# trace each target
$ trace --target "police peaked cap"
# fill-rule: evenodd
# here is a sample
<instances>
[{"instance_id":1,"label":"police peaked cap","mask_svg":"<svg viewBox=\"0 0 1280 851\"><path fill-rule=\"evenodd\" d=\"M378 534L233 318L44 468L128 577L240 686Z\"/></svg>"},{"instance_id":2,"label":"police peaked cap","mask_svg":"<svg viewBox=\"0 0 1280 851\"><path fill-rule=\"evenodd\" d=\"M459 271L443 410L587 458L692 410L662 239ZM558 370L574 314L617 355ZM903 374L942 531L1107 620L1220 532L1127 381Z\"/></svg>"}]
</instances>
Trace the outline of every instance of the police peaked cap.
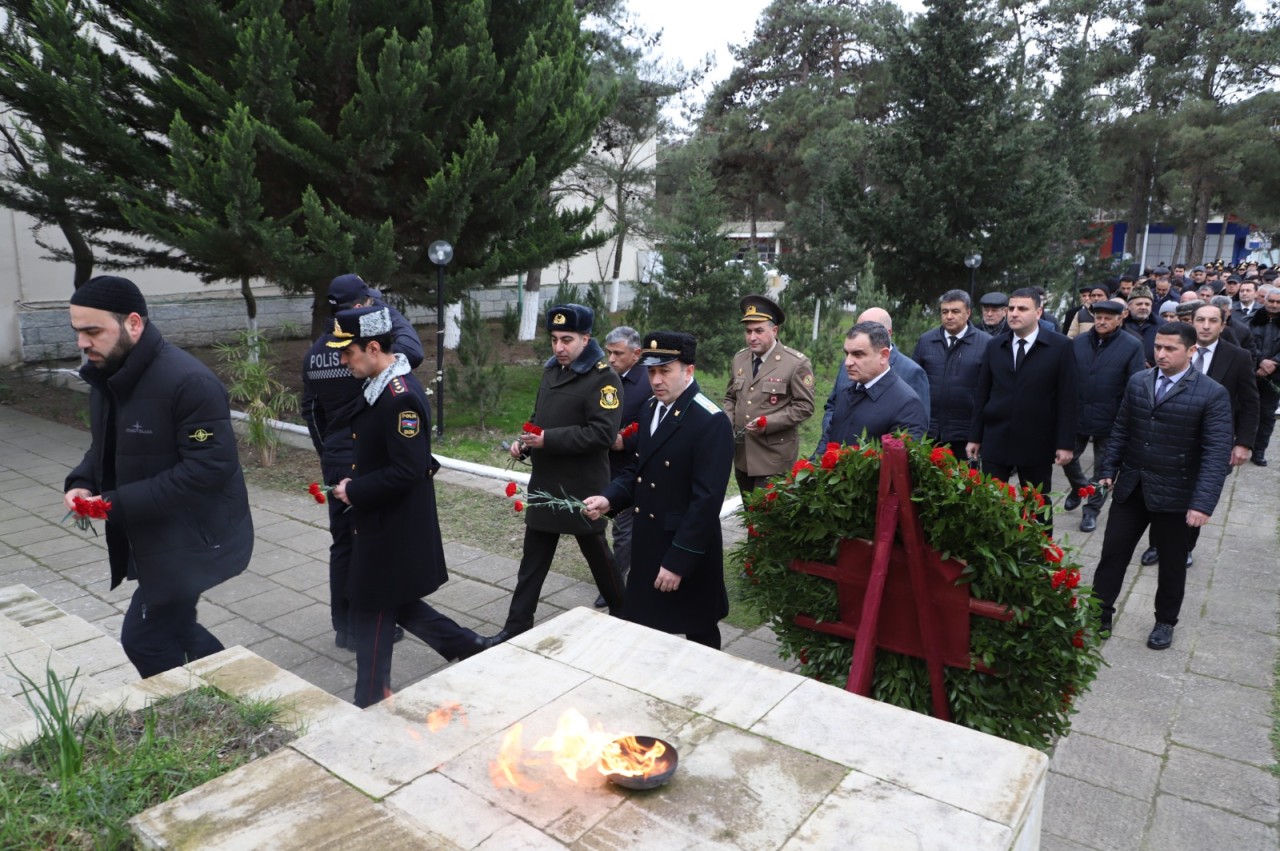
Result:
<instances>
[{"instance_id":1,"label":"police peaked cap","mask_svg":"<svg viewBox=\"0 0 1280 851\"><path fill-rule=\"evenodd\" d=\"M581 304L567 303L552 306L547 313L547 331L552 332L570 332L588 334L592 332L594 317L594 313L591 308Z\"/></svg>"},{"instance_id":2,"label":"police peaked cap","mask_svg":"<svg viewBox=\"0 0 1280 851\"><path fill-rule=\"evenodd\" d=\"M356 274L346 274L336 277L330 282L327 301L330 306L331 311L336 312L366 298L370 293L367 283Z\"/></svg>"},{"instance_id":3,"label":"police peaked cap","mask_svg":"<svg viewBox=\"0 0 1280 851\"><path fill-rule=\"evenodd\" d=\"M646 335L643 339L640 364L645 367L662 365L675 360L692 365L696 363L696 337L687 333L667 331L656 331Z\"/></svg>"},{"instance_id":4,"label":"police peaked cap","mask_svg":"<svg viewBox=\"0 0 1280 851\"><path fill-rule=\"evenodd\" d=\"M752 322L771 321L776 325L781 325L785 320L785 314L781 307L772 299L763 295L748 295L741 299L740 306L744 314L740 321L744 323Z\"/></svg>"},{"instance_id":5,"label":"police peaked cap","mask_svg":"<svg viewBox=\"0 0 1280 851\"><path fill-rule=\"evenodd\" d=\"M335 322L332 335L337 339L327 342L327 346L333 348L344 348L354 341L391 334L392 326L389 309L384 306L368 306L338 312L335 316Z\"/></svg>"}]
</instances>

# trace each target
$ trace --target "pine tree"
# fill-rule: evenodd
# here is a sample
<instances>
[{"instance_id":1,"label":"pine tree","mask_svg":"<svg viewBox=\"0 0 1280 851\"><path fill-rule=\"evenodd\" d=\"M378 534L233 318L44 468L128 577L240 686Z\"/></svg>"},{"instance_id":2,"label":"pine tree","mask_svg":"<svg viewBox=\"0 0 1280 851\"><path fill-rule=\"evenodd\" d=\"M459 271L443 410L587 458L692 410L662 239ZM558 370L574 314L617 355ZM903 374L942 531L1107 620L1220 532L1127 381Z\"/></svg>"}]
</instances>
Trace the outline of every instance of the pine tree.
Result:
<instances>
[{"instance_id":1,"label":"pine tree","mask_svg":"<svg viewBox=\"0 0 1280 851\"><path fill-rule=\"evenodd\" d=\"M292 291L321 293L330 276L355 270L413 300L426 300L434 290L435 274L425 247L439 237L456 246L448 281L456 286L487 282L535 264L572 255L606 238L589 230L594 210L561 211L544 202L547 187L582 155L609 99L589 90L582 36L572 0L471 0L334 2L105 0L91 4L54 0L1 0L8 22L0 52L0 99L38 131L31 138L35 172L57 173L59 190L84 212L91 244L117 262L192 270L210 280L263 277ZM26 204L37 206L50 200L47 188L13 175ZM131 244L110 235L112 228L157 241L162 247Z\"/></svg>"}]
</instances>

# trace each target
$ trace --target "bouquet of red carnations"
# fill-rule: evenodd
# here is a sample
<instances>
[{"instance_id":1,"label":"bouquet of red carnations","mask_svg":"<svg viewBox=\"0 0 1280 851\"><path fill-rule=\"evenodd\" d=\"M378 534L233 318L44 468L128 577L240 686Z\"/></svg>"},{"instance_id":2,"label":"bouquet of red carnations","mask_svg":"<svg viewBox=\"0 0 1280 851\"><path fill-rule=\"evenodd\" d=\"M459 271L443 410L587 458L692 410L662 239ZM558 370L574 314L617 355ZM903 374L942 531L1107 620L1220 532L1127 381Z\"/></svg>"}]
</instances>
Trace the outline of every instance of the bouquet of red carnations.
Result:
<instances>
[{"instance_id":1,"label":"bouquet of red carnations","mask_svg":"<svg viewBox=\"0 0 1280 851\"><path fill-rule=\"evenodd\" d=\"M97 536L96 530L91 521L95 519L106 520L112 507L111 502L99 497L84 498L80 497L73 497L73 509L68 511L61 522L65 522L74 518L74 525L82 531L92 531Z\"/></svg>"}]
</instances>

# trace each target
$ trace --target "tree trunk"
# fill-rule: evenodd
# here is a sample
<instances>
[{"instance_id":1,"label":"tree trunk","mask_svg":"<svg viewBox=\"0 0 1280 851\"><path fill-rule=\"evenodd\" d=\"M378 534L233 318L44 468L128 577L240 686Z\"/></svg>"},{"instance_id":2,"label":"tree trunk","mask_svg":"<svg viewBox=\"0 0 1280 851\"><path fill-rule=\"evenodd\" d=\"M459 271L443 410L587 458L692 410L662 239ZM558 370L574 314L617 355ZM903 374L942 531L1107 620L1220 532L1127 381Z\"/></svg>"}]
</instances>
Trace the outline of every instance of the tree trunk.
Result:
<instances>
[{"instance_id":1,"label":"tree trunk","mask_svg":"<svg viewBox=\"0 0 1280 851\"><path fill-rule=\"evenodd\" d=\"M1195 263L1201 263L1203 259L1207 235L1206 226L1210 204L1209 192L1205 189L1203 181L1196 181L1195 186L1195 192L1194 196L1195 212L1194 217L1197 223L1197 230L1191 234L1191 253L1196 259Z\"/></svg>"},{"instance_id":2,"label":"tree trunk","mask_svg":"<svg viewBox=\"0 0 1280 851\"><path fill-rule=\"evenodd\" d=\"M311 314L311 330L310 339L314 341L333 328L333 324L327 299L327 284L317 284L312 285L313 299Z\"/></svg>"},{"instance_id":3,"label":"tree trunk","mask_svg":"<svg viewBox=\"0 0 1280 851\"><path fill-rule=\"evenodd\" d=\"M1171 264L1175 265L1180 262L1185 262L1179 260L1183 255L1183 246L1185 239L1185 234L1178 232L1176 236L1174 248L1172 253ZM1189 267L1195 264L1187 264Z\"/></svg>"},{"instance_id":4,"label":"tree trunk","mask_svg":"<svg viewBox=\"0 0 1280 851\"><path fill-rule=\"evenodd\" d=\"M445 323L444 344L445 350L457 350L461 339L461 319L463 307L462 302L458 301L447 305L445 312Z\"/></svg>"},{"instance_id":5,"label":"tree trunk","mask_svg":"<svg viewBox=\"0 0 1280 851\"><path fill-rule=\"evenodd\" d=\"M524 287L525 296L522 311L518 340L533 340L536 336L540 314L540 284L542 271L542 267L533 267L528 272Z\"/></svg>"},{"instance_id":6,"label":"tree trunk","mask_svg":"<svg viewBox=\"0 0 1280 851\"><path fill-rule=\"evenodd\" d=\"M248 358L249 363L259 363L259 350L260 352L256 305L256 299L253 293L247 276L241 276L241 293L246 305L249 349Z\"/></svg>"},{"instance_id":7,"label":"tree trunk","mask_svg":"<svg viewBox=\"0 0 1280 851\"><path fill-rule=\"evenodd\" d=\"M1229 215L1224 211L1222 216L1222 220L1218 237L1215 255L1217 259L1222 259L1223 255L1223 250Z\"/></svg>"}]
</instances>

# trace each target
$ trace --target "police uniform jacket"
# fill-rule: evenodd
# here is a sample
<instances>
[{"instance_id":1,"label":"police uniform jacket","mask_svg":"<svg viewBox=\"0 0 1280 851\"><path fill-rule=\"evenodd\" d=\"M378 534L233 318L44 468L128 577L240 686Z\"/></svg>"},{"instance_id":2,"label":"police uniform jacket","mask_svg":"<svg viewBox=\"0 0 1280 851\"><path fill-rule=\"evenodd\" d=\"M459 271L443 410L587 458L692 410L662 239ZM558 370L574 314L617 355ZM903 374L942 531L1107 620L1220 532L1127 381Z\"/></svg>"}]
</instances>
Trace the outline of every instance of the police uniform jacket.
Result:
<instances>
[{"instance_id":1,"label":"police uniform jacket","mask_svg":"<svg viewBox=\"0 0 1280 851\"><path fill-rule=\"evenodd\" d=\"M242 572L252 556L254 533L225 387L205 365L183 350L166 342L150 321L118 370L108 376L90 362L79 373L91 387L90 410L91 444L82 461L66 478L65 489L85 488L113 503L104 527L113 589L125 578L137 579L144 603L160 605L192 597Z\"/></svg>"},{"instance_id":2,"label":"police uniform jacket","mask_svg":"<svg viewBox=\"0 0 1280 851\"><path fill-rule=\"evenodd\" d=\"M752 376L752 353L749 348L739 351L733 359L729 381L724 398L724 409L735 433L741 432L750 420L766 416L764 433L747 434L735 447L734 466L748 476L771 476L788 470L799 457L799 427L814 414L814 376L810 361L804 354L777 342L771 351L765 356L757 374Z\"/></svg>"},{"instance_id":3,"label":"police uniform jacket","mask_svg":"<svg viewBox=\"0 0 1280 851\"><path fill-rule=\"evenodd\" d=\"M1141 342L1134 335L1124 333L1118 329L1106 338L1101 338L1092 329L1073 340L1073 347L1078 378L1078 409L1077 434L1092 436L1110 435L1124 390L1131 376L1145 368Z\"/></svg>"},{"instance_id":4,"label":"police uniform jacket","mask_svg":"<svg viewBox=\"0 0 1280 851\"><path fill-rule=\"evenodd\" d=\"M697 382L693 380L668 412L653 435L648 434L658 400L650 398L641 413L637 455L630 467L603 491L613 512L631 511L633 515L632 557L624 614L628 620L671 633L682 634L704 631L728 614L728 602L723 573L723 544L719 516L732 463L733 433L727 415L700 393ZM661 566L682 577L676 592L660 592L653 586Z\"/></svg>"},{"instance_id":5,"label":"police uniform jacket","mask_svg":"<svg viewBox=\"0 0 1280 851\"><path fill-rule=\"evenodd\" d=\"M1154 400L1159 369L1153 368L1133 375L1127 384L1117 419L1097 469L1098 479L1112 478L1114 499L1122 502L1130 498L1140 483L1146 508L1151 512L1180 513L1193 509L1211 516L1228 473L1232 442L1232 419L1228 394L1221 385L1192 368L1168 391L1158 405Z\"/></svg>"},{"instance_id":6,"label":"police uniform jacket","mask_svg":"<svg viewBox=\"0 0 1280 851\"><path fill-rule=\"evenodd\" d=\"M926 409L930 419L928 435L936 441L951 443L967 443L974 407L974 394L991 335L970 326L962 337L950 348L946 342L947 332L939 326L921 335L912 358L924 371L928 379L929 404Z\"/></svg>"},{"instance_id":7,"label":"police uniform jacket","mask_svg":"<svg viewBox=\"0 0 1280 851\"><path fill-rule=\"evenodd\" d=\"M438 522L431 468L429 404L422 386L411 373L392 379L371 406L366 401L350 422L354 457L346 490L351 503L353 552L346 592L352 608L370 611L393 609L433 592L448 579Z\"/></svg>"},{"instance_id":8,"label":"police uniform jacket","mask_svg":"<svg viewBox=\"0 0 1280 851\"><path fill-rule=\"evenodd\" d=\"M601 493L609 481L609 451L620 429L621 413L621 382L616 372L609 367L603 351L595 340L590 339L582 352L570 365L561 368L554 358L547 360L530 421L543 429L544 447L531 452L532 469L529 492L542 491L554 497L573 497L579 499ZM524 512L528 528L541 531L579 535L602 533L608 524L604 518L589 522L580 512L532 506Z\"/></svg>"},{"instance_id":9,"label":"police uniform jacket","mask_svg":"<svg viewBox=\"0 0 1280 851\"><path fill-rule=\"evenodd\" d=\"M1078 397L1076 368L1070 340L1065 336L1040 328L1034 345L1027 349L1020 370L1013 370L1014 335L1012 331L991 339L975 395L975 412L970 431L970 442L981 443L981 455L992 462L1015 466L1053 464L1056 449L1069 449L1075 446Z\"/></svg>"}]
</instances>

